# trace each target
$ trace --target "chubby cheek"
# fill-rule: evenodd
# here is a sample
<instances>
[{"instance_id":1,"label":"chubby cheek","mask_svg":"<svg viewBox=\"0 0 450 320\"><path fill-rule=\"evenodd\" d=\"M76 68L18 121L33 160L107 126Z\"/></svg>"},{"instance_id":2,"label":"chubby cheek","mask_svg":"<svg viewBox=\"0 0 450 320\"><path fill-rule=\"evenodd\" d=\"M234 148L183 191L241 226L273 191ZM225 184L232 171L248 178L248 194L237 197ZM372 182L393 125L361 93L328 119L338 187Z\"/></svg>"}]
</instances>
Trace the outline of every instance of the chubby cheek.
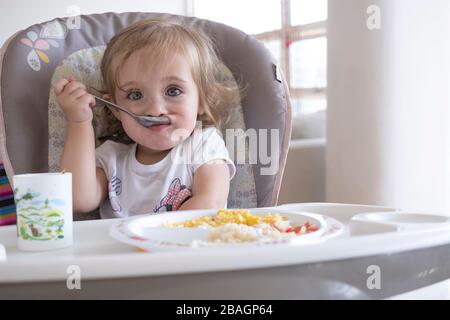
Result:
<instances>
[{"instance_id":1,"label":"chubby cheek","mask_svg":"<svg viewBox=\"0 0 450 320\"><path fill-rule=\"evenodd\" d=\"M183 130L183 129L191 133L194 128L195 128L196 124L196 117L184 117L173 123L174 125L173 124L174 129Z\"/></svg>"}]
</instances>

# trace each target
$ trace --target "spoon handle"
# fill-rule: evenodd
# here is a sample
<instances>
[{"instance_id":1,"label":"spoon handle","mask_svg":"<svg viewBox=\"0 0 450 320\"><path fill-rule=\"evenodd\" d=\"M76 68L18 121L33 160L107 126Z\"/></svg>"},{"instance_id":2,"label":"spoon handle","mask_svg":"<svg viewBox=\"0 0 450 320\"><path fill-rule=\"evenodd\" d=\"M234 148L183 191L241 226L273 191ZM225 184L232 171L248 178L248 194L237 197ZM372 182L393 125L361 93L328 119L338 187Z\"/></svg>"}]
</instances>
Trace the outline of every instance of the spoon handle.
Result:
<instances>
[{"instance_id":1,"label":"spoon handle","mask_svg":"<svg viewBox=\"0 0 450 320\"><path fill-rule=\"evenodd\" d=\"M170 122L169 118L168 118L164 116L159 117L149 116L140 116L133 113L113 103L99 97L95 95L92 95L95 97L96 101L100 103L101 104L105 104L106 106L115 108L126 113L135 119L137 122L146 127L149 127L160 124L169 124Z\"/></svg>"},{"instance_id":2,"label":"spoon handle","mask_svg":"<svg viewBox=\"0 0 450 320\"><path fill-rule=\"evenodd\" d=\"M135 118L136 118L136 115L121 107L113 103L99 97L94 95L94 98L99 102L107 105L107 106L115 108L126 113Z\"/></svg>"}]
</instances>

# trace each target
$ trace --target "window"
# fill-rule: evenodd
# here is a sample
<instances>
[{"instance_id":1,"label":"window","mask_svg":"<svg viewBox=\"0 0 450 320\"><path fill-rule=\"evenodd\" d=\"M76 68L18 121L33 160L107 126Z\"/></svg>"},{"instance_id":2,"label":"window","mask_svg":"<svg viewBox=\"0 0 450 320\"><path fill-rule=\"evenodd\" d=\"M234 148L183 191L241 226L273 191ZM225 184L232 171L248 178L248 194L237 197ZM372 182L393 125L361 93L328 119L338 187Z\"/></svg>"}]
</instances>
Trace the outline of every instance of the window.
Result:
<instances>
[{"instance_id":1,"label":"window","mask_svg":"<svg viewBox=\"0 0 450 320\"><path fill-rule=\"evenodd\" d=\"M223 23L234 27L250 34L257 34L270 30L281 29L281 15L274 15L273 12L281 12L281 4L280 0L205 0L193 0L193 7L194 15L198 17ZM251 14L257 10L257 15Z\"/></svg>"},{"instance_id":2,"label":"window","mask_svg":"<svg viewBox=\"0 0 450 320\"><path fill-rule=\"evenodd\" d=\"M324 37L316 38L293 42L290 46L289 51L290 71L290 83L292 88L321 88L326 87L326 54L327 50L326 48L327 44L325 36Z\"/></svg>"},{"instance_id":3,"label":"window","mask_svg":"<svg viewBox=\"0 0 450 320\"><path fill-rule=\"evenodd\" d=\"M290 17L291 25L303 25L327 20L328 13L327 10L327 0L290 0Z\"/></svg>"},{"instance_id":4,"label":"window","mask_svg":"<svg viewBox=\"0 0 450 320\"><path fill-rule=\"evenodd\" d=\"M195 16L220 22L234 27L253 35L265 44L282 68L289 86L293 107L293 115L300 113L309 113L326 109L327 63L327 48L326 27L328 0L201 0L188 0L191 6L190 11Z\"/></svg>"}]
</instances>

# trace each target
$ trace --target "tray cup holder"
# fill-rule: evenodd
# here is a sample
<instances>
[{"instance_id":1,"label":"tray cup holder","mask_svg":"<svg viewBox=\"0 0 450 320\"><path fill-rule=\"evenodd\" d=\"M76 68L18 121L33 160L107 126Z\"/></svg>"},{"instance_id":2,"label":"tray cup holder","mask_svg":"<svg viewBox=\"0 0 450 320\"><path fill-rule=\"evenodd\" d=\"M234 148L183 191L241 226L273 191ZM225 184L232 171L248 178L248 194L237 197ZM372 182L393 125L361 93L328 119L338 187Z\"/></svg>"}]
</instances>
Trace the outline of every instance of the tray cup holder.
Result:
<instances>
[{"instance_id":1,"label":"tray cup holder","mask_svg":"<svg viewBox=\"0 0 450 320\"><path fill-rule=\"evenodd\" d=\"M443 216L427 214L404 212L399 211L395 212L386 212L364 213L356 215L350 220L349 227L349 232L351 236L365 235L378 233L393 232L408 230L427 228L438 227L444 224L450 224L450 218Z\"/></svg>"}]
</instances>

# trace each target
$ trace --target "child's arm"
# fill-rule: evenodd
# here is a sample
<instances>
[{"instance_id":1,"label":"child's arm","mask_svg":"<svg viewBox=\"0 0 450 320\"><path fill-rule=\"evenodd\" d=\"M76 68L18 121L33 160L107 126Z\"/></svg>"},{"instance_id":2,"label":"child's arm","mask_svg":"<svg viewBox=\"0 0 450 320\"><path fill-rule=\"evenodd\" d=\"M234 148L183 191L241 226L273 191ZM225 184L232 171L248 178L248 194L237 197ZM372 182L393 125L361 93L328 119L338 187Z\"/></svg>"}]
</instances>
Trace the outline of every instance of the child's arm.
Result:
<instances>
[{"instance_id":1,"label":"child's arm","mask_svg":"<svg viewBox=\"0 0 450 320\"><path fill-rule=\"evenodd\" d=\"M94 210L106 198L107 192L107 180L104 172L101 168L96 168L95 153L95 136L93 127L91 123L93 116L91 108L95 103L93 96L89 94L83 84L73 81L65 79L60 79L54 83L53 88L57 96L58 102L66 117L67 121L67 129L66 140L60 165L61 169L72 173L73 182L73 207L75 212L88 212Z\"/></svg>"},{"instance_id":2,"label":"child's arm","mask_svg":"<svg viewBox=\"0 0 450 320\"><path fill-rule=\"evenodd\" d=\"M229 191L230 182L230 171L228 166L225 161L220 159L218 160L213 160L204 164L196 170L193 180L193 188L192 192L193 196L184 203L178 210L207 209L222 209L227 200Z\"/></svg>"}]
</instances>

